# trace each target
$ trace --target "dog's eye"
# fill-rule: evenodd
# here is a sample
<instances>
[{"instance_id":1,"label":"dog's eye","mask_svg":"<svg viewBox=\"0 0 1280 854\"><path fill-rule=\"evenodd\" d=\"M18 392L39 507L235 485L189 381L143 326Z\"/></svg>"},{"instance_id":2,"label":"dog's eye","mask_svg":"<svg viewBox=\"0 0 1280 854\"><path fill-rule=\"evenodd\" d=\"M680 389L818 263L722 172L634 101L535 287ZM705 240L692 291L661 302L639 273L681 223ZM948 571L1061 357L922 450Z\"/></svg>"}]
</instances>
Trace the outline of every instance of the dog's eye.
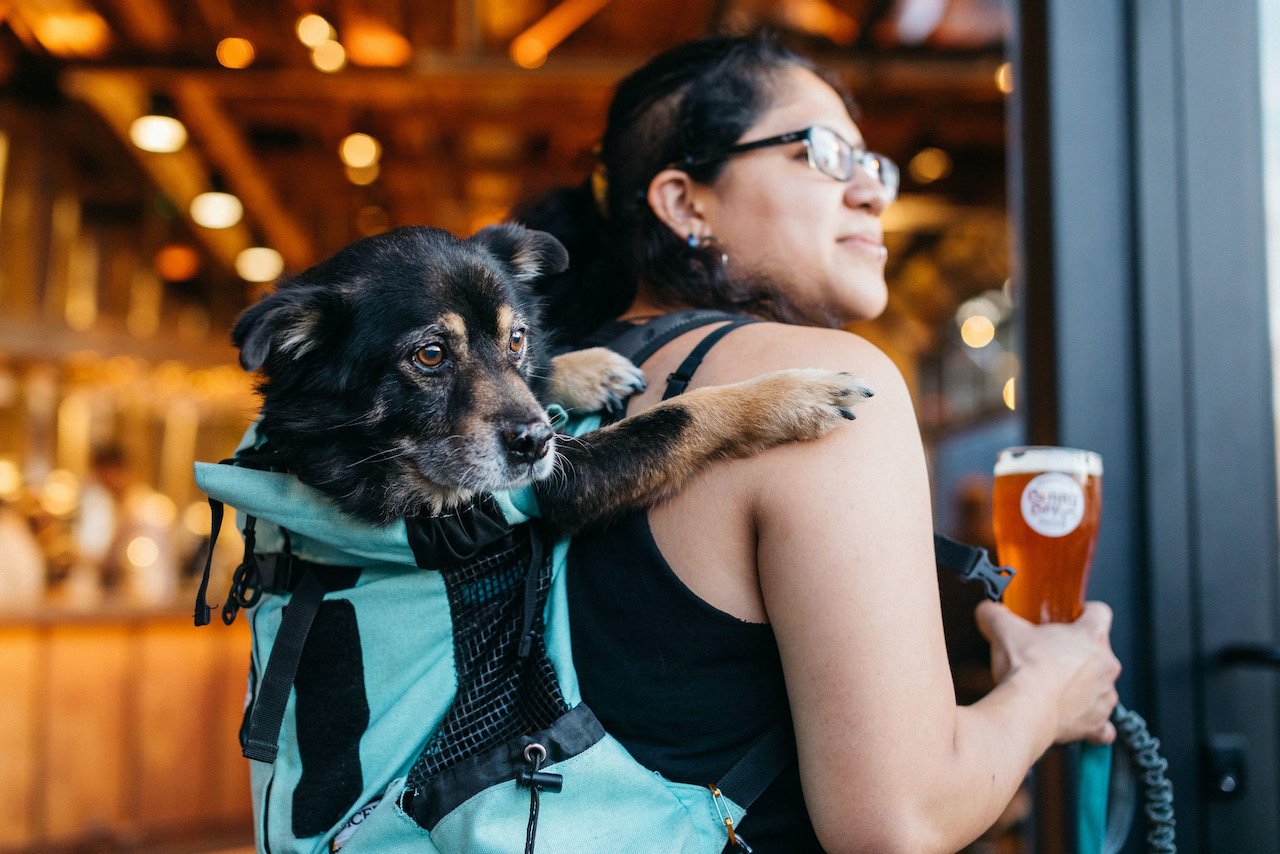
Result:
<instances>
[{"instance_id":1,"label":"dog's eye","mask_svg":"<svg viewBox=\"0 0 1280 854\"><path fill-rule=\"evenodd\" d=\"M445 355L443 347L437 344L429 344L422 347L418 348L414 355L415 360L424 367L431 368L437 367L444 361Z\"/></svg>"},{"instance_id":2,"label":"dog's eye","mask_svg":"<svg viewBox=\"0 0 1280 854\"><path fill-rule=\"evenodd\" d=\"M526 341L526 329L519 328L512 331L509 346L511 353L519 353L524 349Z\"/></svg>"}]
</instances>

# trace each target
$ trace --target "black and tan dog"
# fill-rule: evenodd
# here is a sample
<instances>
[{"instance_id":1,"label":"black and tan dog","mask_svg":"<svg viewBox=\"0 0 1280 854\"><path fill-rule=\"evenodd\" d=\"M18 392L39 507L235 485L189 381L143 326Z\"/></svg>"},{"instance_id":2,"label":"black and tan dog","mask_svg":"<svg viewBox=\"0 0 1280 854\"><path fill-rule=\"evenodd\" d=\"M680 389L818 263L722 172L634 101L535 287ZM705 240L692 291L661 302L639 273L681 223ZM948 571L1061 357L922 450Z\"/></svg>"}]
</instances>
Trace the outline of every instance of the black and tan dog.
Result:
<instances>
[{"instance_id":1,"label":"black and tan dog","mask_svg":"<svg viewBox=\"0 0 1280 854\"><path fill-rule=\"evenodd\" d=\"M551 357L538 329L537 302L528 283L542 274L564 270L569 259L559 241L544 233L506 224L485 228L466 240L434 228L403 228L358 241L304 272L282 281L274 292L244 312L232 332L244 368L263 371L261 429L300 479L328 494L344 511L371 522L449 509L482 492L512 489L534 481L544 516L565 531L668 496L696 471L715 458L744 456L783 442L815 438L835 427L870 390L846 374L819 370L783 371L738 384L693 391L578 439L557 441L543 406L550 401L589 412L614 403L643 387L643 376L630 362L602 347Z\"/></svg>"}]
</instances>

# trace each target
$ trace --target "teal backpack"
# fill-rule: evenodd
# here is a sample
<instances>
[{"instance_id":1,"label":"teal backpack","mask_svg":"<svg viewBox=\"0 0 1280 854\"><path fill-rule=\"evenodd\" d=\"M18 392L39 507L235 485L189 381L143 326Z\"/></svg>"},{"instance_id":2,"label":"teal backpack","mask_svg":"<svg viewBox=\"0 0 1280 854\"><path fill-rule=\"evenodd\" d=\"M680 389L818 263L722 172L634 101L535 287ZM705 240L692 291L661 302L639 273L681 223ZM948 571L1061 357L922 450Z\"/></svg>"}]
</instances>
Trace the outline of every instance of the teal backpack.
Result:
<instances>
[{"instance_id":1,"label":"teal backpack","mask_svg":"<svg viewBox=\"0 0 1280 854\"><path fill-rule=\"evenodd\" d=\"M251 787L260 852L422 852L609 851L715 852L751 850L734 832L748 807L795 755L791 729L780 724L764 734L723 778L698 785L670 781L638 764L582 703L570 652L565 576L567 543L541 524L531 490L486 496L446 516L407 518L378 528L342 515L326 497L282 470L265 438L251 431L231 461L196 465L196 482L209 497L217 532L225 504L237 509L246 547L220 615L229 624L245 609L253 640L242 748L251 761ZM557 431L577 436L601 425L598 413L573 419L558 409L551 412ZM209 623L208 567L196 603L196 625Z\"/></svg>"},{"instance_id":2,"label":"teal backpack","mask_svg":"<svg viewBox=\"0 0 1280 854\"><path fill-rule=\"evenodd\" d=\"M253 634L248 697L239 739L250 768L257 849L268 854L343 854L550 852L653 852L695 854L751 851L735 830L752 803L796 756L791 728L781 723L763 734L722 778L699 785L671 781L637 763L582 702L571 656L565 576L568 545L539 521L532 490L489 495L443 517L420 516L378 526L357 522L281 467L268 441L251 430L234 457L220 464L196 463L196 482L209 497L216 538L225 504L237 509L246 547L220 614L229 625L244 609ZM638 364L676 335L727 316L693 311L642 327L611 345ZM1011 573L990 565L985 552L937 537L938 562L984 584L997 600ZM715 329L669 379L668 396L682 391L705 352L736 323ZM552 409L558 432L580 435L602 424L599 413L570 419L563 410ZM195 607L196 625L210 622L207 564Z\"/></svg>"}]
</instances>

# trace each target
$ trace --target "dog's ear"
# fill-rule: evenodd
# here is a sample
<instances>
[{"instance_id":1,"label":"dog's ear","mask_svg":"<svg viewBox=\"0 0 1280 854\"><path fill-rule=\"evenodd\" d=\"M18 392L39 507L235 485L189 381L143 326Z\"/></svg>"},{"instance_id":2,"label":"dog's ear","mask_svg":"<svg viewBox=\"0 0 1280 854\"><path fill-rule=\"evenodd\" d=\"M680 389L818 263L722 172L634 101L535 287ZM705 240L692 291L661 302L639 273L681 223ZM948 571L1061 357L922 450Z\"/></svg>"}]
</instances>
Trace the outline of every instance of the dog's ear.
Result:
<instances>
[{"instance_id":1,"label":"dog's ear","mask_svg":"<svg viewBox=\"0 0 1280 854\"><path fill-rule=\"evenodd\" d=\"M232 331L232 341L240 351L239 362L246 371L260 370L273 351L296 359L321 344L327 325L326 318L332 315L330 303L340 298L330 290L321 287L282 282L278 289L244 311L237 320Z\"/></svg>"},{"instance_id":2,"label":"dog's ear","mask_svg":"<svg viewBox=\"0 0 1280 854\"><path fill-rule=\"evenodd\" d=\"M514 223L503 223L483 228L470 237L468 241L482 246L510 268L515 278L524 284L545 275L563 272L568 267L569 259L568 252L558 239L547 233L529 229Z\"/></svg>"}]
</instances>

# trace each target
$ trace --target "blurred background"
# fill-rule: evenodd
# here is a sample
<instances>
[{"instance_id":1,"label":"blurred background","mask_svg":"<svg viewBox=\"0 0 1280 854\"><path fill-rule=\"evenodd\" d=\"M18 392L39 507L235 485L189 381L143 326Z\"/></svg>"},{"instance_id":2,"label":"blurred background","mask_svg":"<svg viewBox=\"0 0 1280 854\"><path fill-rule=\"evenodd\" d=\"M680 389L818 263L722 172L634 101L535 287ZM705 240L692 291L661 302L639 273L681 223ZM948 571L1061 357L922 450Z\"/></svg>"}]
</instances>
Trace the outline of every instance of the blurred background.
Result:
<instances>
[{"instance_id":1,"label":"blurred background","mask_svg":"<svg viewBox=\"0 0 1280 854\"><path fill-rule=\"evenodd\" d=\"M1271 379L1269 229L1277 154L1274 1L1251 0L1209 17L1189 2L1138 10L1119 0L1033 3L1008 0L392 0L0 0L0 677L9 688L0 709L0 851L198 851L240 846L251 838L246 772L236 744L248 641L244 625L191 630L190 605L209 540L209 509L193 484L191 462L228 457L256 409L251 379L238 368L227 335L232 320L281 274L299 271L356 238L406 224L430 224L464 234L500 219L517 202L586 176L613 83L656 51L701 34L769 28L843 77L859 101L864 138L903 167L903 195L885 214L890 304L883 318L856 328L893 356L913 389L929 454L939 530L989 545L990 467L997 449L1025 441L1087 445L1106 457L1108 511L1093 591L1116 606L1127 691L1167 727L1192 850L1275 851L1276 816L1240 822L1277 799L1275 690L1265 672L1222 678L1213 658L1225 643L1273 644L1276 636L1275 466ZM1067 851L1067 821L1027 796L975 851ZM968 616L978 595L943 580L953 660L962 697L978 697L986 685L985 653ZM231 526L215 554L211 599L218 601L239 551ZM1251 605L1205 595L1225 558ZM1222 761L1232 760L1249 786L1222 790ZM1231 413L1227 456L1212 442Z\"/></svg>"}]
</instances>

